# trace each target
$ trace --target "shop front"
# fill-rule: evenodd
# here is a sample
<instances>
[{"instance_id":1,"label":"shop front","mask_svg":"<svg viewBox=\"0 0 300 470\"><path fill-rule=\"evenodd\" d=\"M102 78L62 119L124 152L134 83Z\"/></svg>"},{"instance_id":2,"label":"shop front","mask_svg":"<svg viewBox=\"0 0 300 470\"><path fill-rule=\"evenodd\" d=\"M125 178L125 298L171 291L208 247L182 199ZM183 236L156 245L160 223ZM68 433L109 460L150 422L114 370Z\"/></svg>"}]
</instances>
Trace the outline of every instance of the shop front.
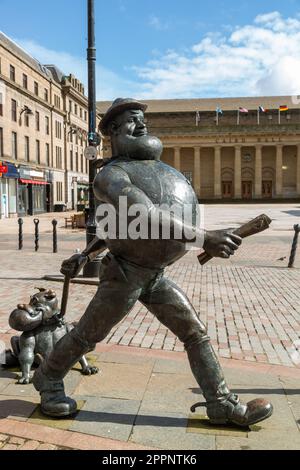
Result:
<instances>
[{"instance_id":1,"label":"shop front","mask_svg":"<svg viewBox=\"0 0 300 470\"><path fill-rule=\"evenodd\" d=\"M0 162L0 218L8 218L17 217L17 181L19 177L19 173L18 170L14 164L7 162Z\"/></svg>"},{"instance_id":2,"label":"shop front","mask_svg":"<svg viewBox=\"0 0 300 470\"><path fill-rule=\"evenodd\" d=\"M20 175L18 189L18 213L20 216L33 215L47 212L49 210L50 184L46 179L45 171L21 167L20 168Z\"/></svg>"}]
</instances>

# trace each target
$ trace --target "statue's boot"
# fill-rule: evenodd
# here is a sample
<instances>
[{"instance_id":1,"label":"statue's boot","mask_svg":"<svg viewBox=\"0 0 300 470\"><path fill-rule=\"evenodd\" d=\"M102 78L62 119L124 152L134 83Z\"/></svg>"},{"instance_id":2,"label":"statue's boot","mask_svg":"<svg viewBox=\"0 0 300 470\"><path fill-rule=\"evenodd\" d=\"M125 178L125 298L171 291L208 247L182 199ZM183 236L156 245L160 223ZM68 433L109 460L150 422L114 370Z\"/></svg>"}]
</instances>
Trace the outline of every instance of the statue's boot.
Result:
<instances>
[{"instance_id":1,"label":"statue's boot","mask_svg":"<svg viewBox=\"0 0 300 470\"><path fill-rule=\"evenodd\" d=\"M90 348L77 337L73 329L72 332L64 336L57 344L49 356L42 362L40 366L35 372L33 376L32 382L35 388L40 392L41 400L41 410L43 414L53 417L64 417L74 414L77 410L77 405L76 401L66 396L64 388L63 378L67 373L79 360L83 354L87 353Z\"/></svg>"},{"instance_id":2,"label":"statue's boot","mask_svg":"<svg viewBox=\"0 0 300 470\"><path fill-rule=\"evenodd\" d=\"M207 409L207 415L211 424L234 424L238 426L245 427L259 422L266 419L272 415L273 411L273 406L268 402L263 399L256 399L251 401L246 404L241 404L238 396L230 392L226 384L220 364L211 345L208 337L205 337L201 343L194 344L187 348L188 357L192 371L201 389L206 402L194 404L191 408L192 413L200 406L205 406Z\"/></svg>"}]
</instances>

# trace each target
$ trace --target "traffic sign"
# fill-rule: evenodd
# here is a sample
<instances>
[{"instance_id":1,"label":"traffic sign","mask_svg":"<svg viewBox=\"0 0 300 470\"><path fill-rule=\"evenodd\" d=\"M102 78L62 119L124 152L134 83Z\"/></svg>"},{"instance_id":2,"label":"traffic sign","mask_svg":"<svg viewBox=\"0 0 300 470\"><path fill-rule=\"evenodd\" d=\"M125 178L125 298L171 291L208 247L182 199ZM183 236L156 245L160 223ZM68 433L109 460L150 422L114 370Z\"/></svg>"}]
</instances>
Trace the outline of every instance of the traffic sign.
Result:
<instances>
[{"instance_id":1,"label":"traffic sign","mask_svg":"<svg viewBox=\"0 0 300 470\"><path fill-rule=\"evenodd\" d=\"M89 146L85 148L84 155L87 160L92 161L96 159L97 157L97 148L93 146Z\"/></svg>"}]
</instances>

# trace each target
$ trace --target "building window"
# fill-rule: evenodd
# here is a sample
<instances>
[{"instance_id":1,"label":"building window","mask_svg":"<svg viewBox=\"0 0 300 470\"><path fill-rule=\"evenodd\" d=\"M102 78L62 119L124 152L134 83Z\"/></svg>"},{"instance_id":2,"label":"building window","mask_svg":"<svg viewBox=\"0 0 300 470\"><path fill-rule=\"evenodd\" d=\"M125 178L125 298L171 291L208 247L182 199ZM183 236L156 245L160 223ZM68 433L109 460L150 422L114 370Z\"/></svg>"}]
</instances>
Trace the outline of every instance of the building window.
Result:
<instances>
[{"instance_id":1,"label":"building window","mask_svg":"<svg viewBox=\"0 0 300 470\"><path fill-rule=\"evenodd\" d=\"M39 86L37 82L34 82L34 93L37 97L39 94Z\"/></svg>"},{"instance_id":2,"label":"building window","mask_svg":"<svg viewBox=\"0 0 300 470\"><path fill-rule=\"evenodd\" d=\"M50 164L50 146L47 142L46 144L46 164L49 168Z\"/></svg>"},{"instance_id":3,"label":"building window","mask_svg":"<svg viewBox=\"0 0 300 470\"><path fill-rule=\"evenodd\" d=\"M87 121L87 111L85 111L84 114L85 117L84 118L85 121Z\"/></svg>"},{"instance_id":4,"label":"building window","mask_svg":"<svg viewBox=\"0 0 300 470\"><path fill-rule=\"evenodd\" d=\"M56 168L61 169L62 169L62 148L57 146L56 147Z\"/></svg>"},{"instance_id":5,"label":"building window","mask_svg":"<svg viewBox=\"0 0 300 470\"><path fill-rule=\"evenodd\" d=\"M10 79L15 82L15 67L11 65L10 66Z\"/></svg>"},{"instance_id":6,"label":"building window","mask_svg":"<svg viewBox=\"0 0 300 470\"><path fill-rule=\"evenodd\" d=\"M29 127L29 114L27 113L25 113L24 122L26 127Z\"/></svg>"},{"instance_id":7,"label":"building window","mask_svg":"<svg viewBox=\"0 0 300 470\"><path fill-rule=\"evenodd\" d=\"M0 157L4 156L3 155L3 128L0 128Z\"/></svg>"},{"instance_id":8,"label":"building window","mask_svg":"<svg viewBox=\"0 0 300 470\"><path fill-rule=\"evenodd\" d=\"M48 90L46 89L44 89L44 99L47 103L49 99L49 97Z\"/></svg>"},{"instance_id":9,"label":"building window","mask_svg":"<svg viewBox=\"0 0 300 470\"><path fill-rule=\"evenodd\" d=\"M72 102L73 101L69 100L69 112L72 113Z\"/></svg>"},{"instance_id":10,"label":"building window","mask_svg":"<svg viewBox=\"0 0 300 470\"><path fill-rule=\"evenodd\" d=\"M81 154L81 173L85 172L84 171L84 163L83 154Z\"/></svg>"},{"instance_id":11,"label":"building window","mask_svg":"<svg viewBox=\"0 0 300 470\"><path fill-rule=\"evenodd\" d=\"M38 140L36 140L36 161L39 165L40 163L40 141Z\"/></svg>"},{"instance_id":12,"label":"building window","mask_svg":"<svg viewBox=\"0 0 300 470\"><path fill-rule=\"evenodd\" d=\"M55 123L55 135L57 139L61 139L62 137L62 126L61 122L57 121Z\"/></svg>"},{"instance_id":13,"label":"building window","mask_svg":"<svg viewBox=\"0 0 300 470\"><path fill-rule=\"evenodd\" d=\"M73 171L74 169L73 154L73 150L71 150L70 153L70 170Z\"/></svg>"},{"instance_id":14,"label":"building window","mask_svg":"<svg viewBox=\"0 0 300 470\"><path fill-rule=\"evenodd\" d=\"M60 109L60 97L56 95L54 95L54 103L56 107L56 108Z\"/></svg>"},{"instance_id":15,"label":"building window","mask_svg":"<svg viewBox=\"0 0 300 470\"><path fill-rule=\"evenodd\" d=\"M17 160L17 134L16 132L12 132L12 158L16 160Z\"/></svg>"},{"instance_id":16,"label":"building window","mask_svg":"<svg viewBox=\"0 0 300 470\"><path fill-rule=\"evenodd\" d=\"M12 99L11 102L11 113L12 121L17 122L17 104L16 100Z\"/></svg>"},{"instance_id":17,"label":"building window","mask_svg":"<svg viewBox=\"0 0 300 470\"><path fill-rule=\"evenodd\" d=\"M80 109L80 117L81 119L83 115L83 111L81 107Z\"/></svg>"},{"instance_id":18,"label":"building window","mask_svg":"<svg viewBox=\"0 0 300 470\"><path fill-rule=\"evenodd\" d=\"M26 74L23 74L23 88L27 90L28 88L28 78Z\"/></svg>"},{"instance_id":19,"label":"building window","mask_svg":"<svg viewBox=\"0 0 300 470\"><path fill-rule=\"evenodd\" d=\"M30 146L29 137L27 136L25 136L25 159L28 163L30 160Z\"/></svg>"},{"instance_id":20,"label":"building window","mask_svg":"<svg viewBox=\"0 0 300 470\"><path fill-rule=\"evenodd\" d=\"M77 151L76 154L76 172L79 172L79 156Z\"/></svg>"},{"instance_id":21,"label":"building window","mask_svg":"<svg viewBox=\"0 0 300 470\"><path fill-rule=\"evenodd\" d=\"M46 116L45 119L45 129L46 135L49 135L50 133L50 121L48 116Z\"/></svg>"},{"instance_id":22,"label":"building window","mask_svg":"<svg viewBox=\"0 0 300 470\"><path fill-rule=\"evenodd\" d=\"M75 105L75 115L79 114L78 113L78 107L76 103Z\"/></svg>"},{"instance_id":23,"label":"building window","mask_svg":"<svg viewBox=\"0 0 300 470\"><path fill-rule=\"evenodd\" d=\"M63 198L63 183L61 182L56 182L56 196L57 202L62 202Z\"/></svg>"},{"instance_id":24,"label":"building window","mask_svg":"<svg viewBox=\"0 0 300 470\"><path fill-rule=\"evenodd\" d=\"M36 130L39 131L40 131L40 115L38 111L37 110L35 114L36 118Z\"/></svg>"},{"instance_id":25,"label":"building window","mask_svg":"<svg viewBox=\"0 0 300 470\"><path fill-rule=\"evenodd\" d=\"M0 116L3 116L3 94L4 93L0 92Z\"/></svg>"}]
</instances>

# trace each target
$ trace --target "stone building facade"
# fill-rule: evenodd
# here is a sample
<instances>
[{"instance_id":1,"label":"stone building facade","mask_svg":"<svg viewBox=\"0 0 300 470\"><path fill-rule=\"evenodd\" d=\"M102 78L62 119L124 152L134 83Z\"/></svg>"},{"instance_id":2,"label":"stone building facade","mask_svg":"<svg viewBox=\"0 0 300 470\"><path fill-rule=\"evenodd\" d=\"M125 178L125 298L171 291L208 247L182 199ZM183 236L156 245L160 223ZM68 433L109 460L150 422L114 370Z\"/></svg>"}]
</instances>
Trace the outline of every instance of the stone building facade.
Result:
<instances>
[{"instance_id":1,"label":"stone building facade","mask_svg":"<svg viewBox=\"0 0 300 470\"><path fill-rule=\"evenodd\" d=\"M147 100L148 107L146 117L149 132L159 137L164 145L162 160L184 173L191 182L200 200L231 200L292 199L300 197L300 101L297 97L274 97L233 98L219 99L161 100ZM101 116L109 106L109 102L98 102L98 109ZM109 156L110 151L109 141L104 141L104 156ZM287 106L287 111L280 111L280 106ZM248 113L240 112L239 108L248 109ZM222 114L216 112L218 108L222 110Z\"/></svg>"},{"instance_id":2,"label":"stone building facade","mask_svg":"<svg viewBox=\"0 0 300 470\"><path fill-rule=\"evenodd\" d=\"M22 216L66 208L71 209L87 204L88 180L87 162L83 156L87 143L88 121L88 100L84 93L84 86L72 75L66 76L54 65L42 65L6 36L0 32L0 171L0 217Z\"/></svg>"}]
</instances>

